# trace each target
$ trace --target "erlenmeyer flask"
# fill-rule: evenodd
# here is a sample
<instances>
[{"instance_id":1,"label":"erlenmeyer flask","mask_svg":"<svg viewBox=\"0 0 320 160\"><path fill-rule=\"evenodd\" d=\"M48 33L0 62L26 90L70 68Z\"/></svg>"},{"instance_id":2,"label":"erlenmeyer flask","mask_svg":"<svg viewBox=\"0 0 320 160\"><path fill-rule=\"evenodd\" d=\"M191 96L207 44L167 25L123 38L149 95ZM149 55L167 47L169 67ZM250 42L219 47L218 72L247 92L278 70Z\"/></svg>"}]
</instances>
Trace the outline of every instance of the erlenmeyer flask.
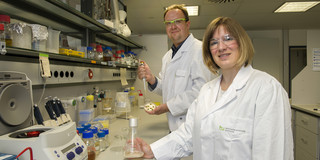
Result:
<instances>
[{"instance_id":1,"label":"erlenmeyer flask","mask_svg":"<svg viewBox=\"0 0 320 160\"><path fill-rule=\"evenodd\" d=\"M138 125L137 118L135 117L133 117L129 119L129 133L126 142L124 153L124 158L138 158L143 156L145 154L142 151L142 150L139 145L136 144L135 139L137 135L137 131Z\"/></svg>"}]
</instances>

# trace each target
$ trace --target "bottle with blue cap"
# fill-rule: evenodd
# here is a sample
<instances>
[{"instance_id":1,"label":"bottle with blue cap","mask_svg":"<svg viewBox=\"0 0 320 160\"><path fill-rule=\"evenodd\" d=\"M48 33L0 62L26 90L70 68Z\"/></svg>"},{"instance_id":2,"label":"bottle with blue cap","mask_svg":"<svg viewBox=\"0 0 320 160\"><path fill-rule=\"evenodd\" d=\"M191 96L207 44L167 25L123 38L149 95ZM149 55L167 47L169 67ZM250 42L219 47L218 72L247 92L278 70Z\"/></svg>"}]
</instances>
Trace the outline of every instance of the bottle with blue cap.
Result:
<instances>
[{"instance_id":1,"label":"bottle with blue cap","mask_svg":"<svg viewBox=\"0 0 320 160\"><path fill-rule=\"evenodd\" d=\"M97 134L98 138L97 140L99 147L99 152L103 152L106 148L105 137L105 132L101 131L100 130Z\"/></svg>"},{"instance_id":2,"label":"bottle with blue cap","mask_svg":"<svg viewBox=\"0 0 320 160\"><path fill-rule=\"evenodd\" d=\"M93 132L89 130L85 131L84 130L82 137L82 138L84 142L87 146L88 156L88 160L95 160L96 155L96 151L95 144L93 137Z\"/></svg>"},{"instance_id":3,"label":"bottle with blue cap","mask_svg":"<svg viewBox=\"0 0 320 160\"><path fill-rule=\"evenodd\" d=\"M103 128L99 131L103 131L105 134L105 138L104 136L105 141L104 139L106 146L107 149L110 145L108 135L109 137L109 129L107 128Z\"/></svg>"}]
</instances>

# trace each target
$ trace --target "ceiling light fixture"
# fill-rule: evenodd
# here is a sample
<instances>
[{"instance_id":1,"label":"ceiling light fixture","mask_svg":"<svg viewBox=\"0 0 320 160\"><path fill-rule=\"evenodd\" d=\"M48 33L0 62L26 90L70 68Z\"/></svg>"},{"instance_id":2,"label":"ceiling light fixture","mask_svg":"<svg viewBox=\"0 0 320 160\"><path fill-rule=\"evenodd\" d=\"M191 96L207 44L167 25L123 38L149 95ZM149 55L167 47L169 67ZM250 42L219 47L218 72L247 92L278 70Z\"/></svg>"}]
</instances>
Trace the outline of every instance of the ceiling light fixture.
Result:
<instances>
[{"instance_id":1,"label":"ceiling light fixture","mask_svg":"<svg viewBox=\"0 0 320 160\"><path fill-rule=\"evenodd\" d=\"M275 13L286 12L304 12L311 8L320 3L320 1L309 1L305 2L286 2L276 10L274 11Z\"/></svg>"},{"instance_id":2,"label":"ceiling light fixture","mask_svg":"<svg viewBox=\"0 0 320 160\"><path fill-rule=\"evenodd\" d=\"M198 16L199 10L199 6L185 6L186 10L187 9L189 17L190 16Z\"/></svg>"},{"instance_id":3,"label":"ceiling light fixture","mask_svg":"<svg viewBox=\"0 0 320 160\"><path fill-rule=\"evenodd\" d=\"M222 3L223 2L224 3L233 1L235 0L207 0L210 2L218 3Z\"/></svg>"}]
</instances>

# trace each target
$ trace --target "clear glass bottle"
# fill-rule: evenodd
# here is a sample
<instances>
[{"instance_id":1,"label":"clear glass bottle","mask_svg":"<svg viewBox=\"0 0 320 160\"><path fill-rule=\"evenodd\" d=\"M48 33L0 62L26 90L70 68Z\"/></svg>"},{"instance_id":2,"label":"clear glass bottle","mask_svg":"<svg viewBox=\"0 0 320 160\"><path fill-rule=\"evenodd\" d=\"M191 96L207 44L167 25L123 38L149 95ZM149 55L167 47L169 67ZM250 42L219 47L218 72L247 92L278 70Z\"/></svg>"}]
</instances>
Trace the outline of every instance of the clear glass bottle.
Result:
<instances>
[{"instance_id":1,"label":"clear glass bottle","mask_svg":"<svg viewBox=\"0 0 320 160\"><path fill-rule=\"evenodd\" d=\"M102 61L103 59L103 50L101 45L96 45L96 49L95 60L99 60Z\"/></svg>"},{"instance_id":2,"label":"clear glass bottle","mask_svg":"<svg viewBox=\"0 0 320 160\"><path fill-rule=\"evenodd\" d=\"M87 146L88 158L88 160L95 160L96 158L96 154L95 143L93 137L93 132L91 131L85 131L84 133L83 131L83 136L82 138L84 142Z\"/></svg>"},{"instance_id":3,"label":"clear glass bottle","mask_svg":"<svg viewBox=\"0 0 320 160\"><path fill-rule=\"evenodd\" d=\"M103 60L106 61L111 61L112 56L113 56L112 52L112 48L107 46L107 47L104 48L103 56Z\"/></svg>"},{"instance_id":4,"label":"clear glass bottle","mask_svg":"<svg viewBox=\"0 0 320 160\"><path fill-rule=\"evenodd\" d=\"M108 128L104 128L100 130L104 132L105 132L105 141L106 147L107 149L110 145L108 135L109 137L109 129Z\"/></svg>"},{"instance_id":5,"label":"clear glass bottle","mask_svg":"<svg viewBox=\"0 0 320 160\"><path fill-rule=\"evenodd\" d=\"M97 141L99 144L99 152L103 152L106 148L105 137L105 132L101 131L100 130L97 134L98 138Z\"/></svg>"},{"instance_id":6,"label":"clear glass bottle","mask_svg":"<svg viewBox=\"0 0 320 160\"><path fill-rule=\"evenodd\" d=\"M83 127L77 127L78 135L82 138L83 133L85 130L85 128Z\"/></svg>"},{"instance_id":7,"label":"clear glass bottle","mask_svg":"<svg viewBox=\"0 0 320 160\"><path fill-rule=\"evenodd\" d=\"M90 59L94 59L95 55L95 54L92 47L90 46L88 47L87 48L87 58Z\"/></svg>"},{"instance_id":8,"label":"clear glass bottle","mask_svg":"<svg viewBox=\"0 0 320 160\"><path fill-rule=\"evenodd\" d=\"M4 25L2 24L0 24L0 53L1 55L5 55L6 53L6 47L5 36Z\"/></svg>"},{"instance_id":9,"label":"clear glass bottle","mask_svg":"<svg viewBox=\"0 0 320 160\"><path fill-rule=\"evenodd\" d=\"M137 117L133 117L129 119L129 133L127 138L126 143L124 154L124 158L139 158L143 156L144 154L141 149L140 146L135 144L135 140L137 136L137 134L138 122Z\"/></svg>"},{"instance_id":10,"label":"clear glass bottle","mask_svg":"<svg viewBox=\"0 0 320 160\"><path fill-rule=\"evenodd\" d=\"M94 126L90 127L90 129L93 133L94 146L95 146L97 156L99 154L99 150L100 150L98 141L98 137L97 132L98 134L98 128Z\"/></svg>"}]
</instances>

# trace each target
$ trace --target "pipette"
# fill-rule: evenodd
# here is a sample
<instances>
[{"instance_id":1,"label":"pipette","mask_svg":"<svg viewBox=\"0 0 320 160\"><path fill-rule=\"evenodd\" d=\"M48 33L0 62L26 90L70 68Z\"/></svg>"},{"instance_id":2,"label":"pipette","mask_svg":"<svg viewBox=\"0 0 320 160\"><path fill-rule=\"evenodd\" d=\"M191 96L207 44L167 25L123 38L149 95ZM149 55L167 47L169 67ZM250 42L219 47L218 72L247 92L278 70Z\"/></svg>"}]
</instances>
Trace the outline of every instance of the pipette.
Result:
<instances>
[{"instance_id":1,"label":"pipette","mask_svg":"<svg viewBox=\"0 0 320 160\"><path fill-rule=\"evenodd\" d=\"M146 78L144 76L142 80L143 80L144 89L146 95ZM140 66L144 66L144 62L142 61L140 61Z\"/></svg>"}]
</instances>

